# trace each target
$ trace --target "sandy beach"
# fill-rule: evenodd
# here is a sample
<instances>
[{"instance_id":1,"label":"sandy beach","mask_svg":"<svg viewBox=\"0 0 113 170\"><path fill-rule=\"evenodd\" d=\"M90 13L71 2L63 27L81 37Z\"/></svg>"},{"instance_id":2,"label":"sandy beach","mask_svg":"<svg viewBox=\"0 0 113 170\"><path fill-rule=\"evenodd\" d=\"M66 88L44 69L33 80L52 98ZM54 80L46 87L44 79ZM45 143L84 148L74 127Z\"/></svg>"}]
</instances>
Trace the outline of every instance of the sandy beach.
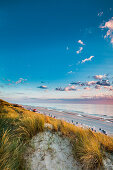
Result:
<instances>
[{"instance_id":1,"label":"sandy beach","mask_svg":"<svg viewBox=\"0 0 113 170\"><path fill-rule=\"evenodd\" d=\"M25 106L23 107L29 110L37 109L37 112L40 113L50 116L54 117L58 119L61 119L74 124L77 126L88 127L88 128L92 128L97 131L102 132L100 131L105 130L108 135L112 135L113 137L113 121L112 119L108 120L109 119L100 118L95 116L89 115L83 115L76 113L69 112L59 111L53 109L49 109L42 107L29 106Z\"/></svg>"}]
</instances>

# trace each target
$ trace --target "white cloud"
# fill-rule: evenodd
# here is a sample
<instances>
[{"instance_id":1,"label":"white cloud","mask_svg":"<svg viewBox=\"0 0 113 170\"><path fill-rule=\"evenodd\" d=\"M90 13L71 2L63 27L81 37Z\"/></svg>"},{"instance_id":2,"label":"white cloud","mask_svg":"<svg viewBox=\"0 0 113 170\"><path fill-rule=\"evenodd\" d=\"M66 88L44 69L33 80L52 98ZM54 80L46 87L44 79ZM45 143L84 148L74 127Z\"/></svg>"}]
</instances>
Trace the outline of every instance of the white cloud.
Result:
<instances>
[{"instance_id":1,"label":"white cloud","mask_svg":"<svg viewBox=\"0 0 113 170\"><path fill-rule=\"evenodd\" d=\"M90 57L83 60L82 61L81 63L85 63L87 61L91 61L91 59L95 56L90 56Z\"/></svg>"},{"instance_id":2,"label":"white cloud","mask_svg":"<svg viewBox=\"0 0 113 170\"><path fill-rule=\"evenodd\" d=\"M103 14L103 11L102 11L98 13L98 15L100 18Z\"/></svg>"},{"instance_id":3,"label":"white cloud","mask_svg":"<svg viewBox=\"0 0 113 170\"><path fill-rule=\"evenodd\" d=\"M70 71L67 73L70 74L74 72Z\"/></svg>"},{"instance_id":4,"label":"white cloud","mask_svg":"<svg viewBox=\"0 0 113 170\"><path fill-rule=\"evenodd\" d=\"M80 47L78 51L76 51L77 54L81 53L81 52L83 49L83 47Z\"/></svg>"},{"instance_id":5,"label":"white cloud","mask_svg":"<svg viewBox=\"0 0 113 170\"><path fill-rule=\"evenodd\" d=\"M78 44L79 43L83 45L86 45L82 42L84 41L78 40Z\"/></svg>"},{"instance_id":6,"label":"white cloud","mask_svg":"<svg viewBox=\"0 0 113 170\"><path fill-rule=\"evenodd\" d=\"M109 21L105 22L105 24L100 26L101 29L107 29L106 36L105 34L104 38L110 38L111 43L113 44L113 16Z\"/></svg>"}]
</instances>

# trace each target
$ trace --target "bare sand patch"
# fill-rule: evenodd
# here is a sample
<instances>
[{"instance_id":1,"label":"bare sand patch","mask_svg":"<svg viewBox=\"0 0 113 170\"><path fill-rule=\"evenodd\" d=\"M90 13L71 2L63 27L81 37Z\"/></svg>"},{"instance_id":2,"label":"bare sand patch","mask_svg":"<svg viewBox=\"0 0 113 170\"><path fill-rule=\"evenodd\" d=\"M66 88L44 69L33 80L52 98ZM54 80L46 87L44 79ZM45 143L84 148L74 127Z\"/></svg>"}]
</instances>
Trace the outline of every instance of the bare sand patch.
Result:
<instances>
[{"instance_id":1,"label":"bare sand patch","mask_svg":"<svg viewBox=\"0 0 113 170\"><path fill-rule=\"evenodd\" d=\"M80 166L73 157L72 152L72 148L68 139L60 137L57 133L52 133L52 132L48 130L38 134L31 140L32 145L34 145L34 152L29 154L26 158L27 162L27 169L36 170L81 170L81 168Z\"/></svg>"},{"instance_id":2,"label":"bare sand patch","mask_svg":"<svg viewBox=\"0 0 113 170\"><path fill-rule=\"evenodd\" d=\"M106 157L103 161L103 163L105 170L113 170L113 153L112 155L108 153L106 153Z\"/></svg>"}]
</instances>

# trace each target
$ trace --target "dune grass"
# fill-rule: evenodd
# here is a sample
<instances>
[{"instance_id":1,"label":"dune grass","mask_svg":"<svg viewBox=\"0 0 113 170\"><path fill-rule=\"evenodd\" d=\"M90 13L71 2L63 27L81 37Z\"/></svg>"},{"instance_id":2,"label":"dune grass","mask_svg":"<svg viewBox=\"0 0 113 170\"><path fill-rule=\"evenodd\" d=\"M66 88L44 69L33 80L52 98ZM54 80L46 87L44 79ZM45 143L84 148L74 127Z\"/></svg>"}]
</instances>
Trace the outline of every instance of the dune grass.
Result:
<instances>
[{"instance_id":1,"label":"dune grass","mask_svg":"<svg viewBox=\"0 0 113 170\"><path fill-rule=\"evenodd\" d=\"M61 132L61 135L65 135L64 136L69 138L72 146L73 148L73 154L78 161L82 163L81 164L84 170L85 169L89 170L92 169L104 169L102 168L103 164L103 161L102 161L105 156L105 152L109 152L113 154L113 137L107 136L103 134L94 132L89 129L83 129L82 127L78 127L72 124L60 120L56 120L50 117L46 117L45 121L53 125L53 131L57 131Z\"/></svg>"},{"instance_id":2,"label":"dune grass","mask_svg":"<svg viewBox=\"0 0 113 170\"><path fill-rule=\"evenodd\" d=\"M39 115L32 112L28 111L23 108L19 107L15 107L12 105L2 100L0 100L0 169L7 170L5 169L10 170L17 169L15 170L24 169L24 163L23 158L24 152L26 148L29 143L30 139L38 132L43 131L44 127L44 118L43 118Z\"/></svg>"},{"instance_id":3,"label":"dune grass","mask_svg":"<svg viewBox=\"0 0 113 170\"><path fill-rule=\"evenodd\" d=\"M9 103L2 100L0 100L0 169L5 169L10 170L17 169L17 170L21 169L25 169L24 159L24 152L29 144L31 138L39 132L45 131L44 130L44 124L47 123L51 124L53 128L51 129L53 132L59 132L61 136L67 137L70 141L71 146L72 144L73 150L73 154L75 158L76 159L80 162L84 170L85 169L89 169L87 170L94 169L100 169L102 166L102 162L104 155L105 151L113 153L113 138L102 134L93 132L89 129L85 129L78 127L74 126L74 125L61 120L55 119L45 115L39 114L32 112L20 107L20 106L13 105Z\"/></svg>"},{"instance_id":4,"label":"dune grass","mask_svg":"<svg viewBox=\"0 0 113 170\"><path fill-rule=\"evenodd\" d=\"M1 139L0 146L0 168L1 170L4 169L4 170L7 169L11 170L16 169L21 169L22 161L22 156L21 156L24 150L24 143L23 143L18 139L14 137L12 137L10 132L11 131L7 130L3 132L3 135Z\"/></svg>"}]
</instances>

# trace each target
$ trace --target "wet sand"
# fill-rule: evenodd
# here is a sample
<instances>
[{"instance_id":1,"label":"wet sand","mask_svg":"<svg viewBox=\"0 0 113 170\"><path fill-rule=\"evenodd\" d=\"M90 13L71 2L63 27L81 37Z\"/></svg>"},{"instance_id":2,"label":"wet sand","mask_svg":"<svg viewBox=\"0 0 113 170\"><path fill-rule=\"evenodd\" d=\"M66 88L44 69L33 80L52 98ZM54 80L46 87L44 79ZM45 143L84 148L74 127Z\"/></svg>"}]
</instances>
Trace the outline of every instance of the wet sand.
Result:
<instances>
[{"instance_id":1,"label":"wet sand","mask_svg":"<svg viewBox=\"0 0 113 170\"><path fill-rule=\"evenodd\" d=\"M23 107L29 110L37 109L37 112L53 117L55 116L55 118L64 120L71 123L75 124L77 126L81 126L85 127L92 128L97 131L98 131L102 132L99 129L105 130L108 135L112 135L113 137L113 121L112 119L108 120L103 118L100 118L95 116L87 115L88 116L84 115L81 115L81 114L63 111L59 111L51 109L49 109L42 107L29 106L25 106Z\"/></svg>"}]
</instances>

